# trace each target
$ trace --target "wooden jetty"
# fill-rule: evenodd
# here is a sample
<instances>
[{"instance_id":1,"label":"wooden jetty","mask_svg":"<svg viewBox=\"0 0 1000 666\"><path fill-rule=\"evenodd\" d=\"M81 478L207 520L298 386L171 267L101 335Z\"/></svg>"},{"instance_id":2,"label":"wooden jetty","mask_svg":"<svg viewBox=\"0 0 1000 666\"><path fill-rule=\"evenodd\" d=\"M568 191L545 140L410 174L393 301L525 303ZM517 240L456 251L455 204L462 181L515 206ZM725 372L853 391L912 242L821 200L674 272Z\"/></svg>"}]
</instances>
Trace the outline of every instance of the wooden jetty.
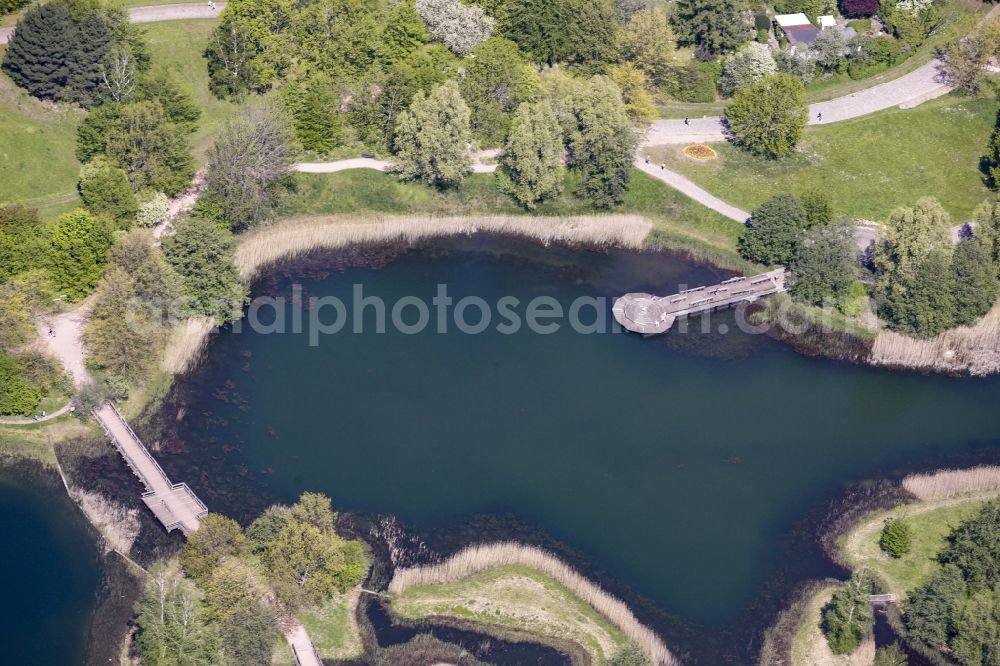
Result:
<instances>
[{"instance_id":1,"label":"wooden jetty","mask_svg":"<svg viewBox=\"0 0 1000 666\"><path fill-rule=\"evenodd\" d=\"M105 402L93 414L130 468L148 490L142 496L142 500L169 532L178 528L185 536L199 528L201 517L208 513L207 507L185 483L172 484L169 478L119 412L110 402Z\"/></svg>"},{"instance_id":2,"label":"wooden jetty","mask_svg":"<svg viewBox=\"0 0 1000 666\"><path fill-rule=\"evenodd\" d=\"M688 317L716 309L731 307L743 302L751 303L765 296L785 291L786 269L777 269L751 277L736 277L715 285L687 289L673 295L660 297L645 293L629 293L617 299L613 307L613 314L618 323L629 331L645 334L658 334L667 331L679 317Z\"/></svg>"}]
</instances>

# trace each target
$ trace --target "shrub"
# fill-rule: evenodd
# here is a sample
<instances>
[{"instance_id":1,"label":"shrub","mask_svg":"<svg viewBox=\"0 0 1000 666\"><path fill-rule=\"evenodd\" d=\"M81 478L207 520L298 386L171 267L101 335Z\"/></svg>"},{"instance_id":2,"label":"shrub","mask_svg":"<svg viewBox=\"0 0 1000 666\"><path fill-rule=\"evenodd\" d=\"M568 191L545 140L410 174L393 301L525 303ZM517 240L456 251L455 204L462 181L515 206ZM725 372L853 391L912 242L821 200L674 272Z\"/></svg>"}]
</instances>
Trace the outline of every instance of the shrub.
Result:
<instances>
[{"instance_id":1,"label":"shrub","mask_svg":"<svg viewBox=\"0 0 1000 666\"><path fill-rule=\"evenodd\" d=\"M0 0L0 15L3 15L11 13L29 4L33 0Z\"/></svg>"},{"instance_id":2,"label":"shrub","mask_svg":"<svg viewBox=\"0 0 1000 666\"><path fill-rule=\"evenodd\" d=\"M124 170L112 164L106 158L96 158L81 168L78 190L87 210L96 215L104 215L116 221L120 227L126 228L130 225L138 210L136 198Z\"/></svg>"},{"instance_id":3,"label":"shrub","mask_svg":"<svg viewBox=\"0 0 1000 666\"><path fill-rule=\"evenodd\" d=\"M139 226L146 228L151 228L156 226L165 220L168 214L170 205L170 199L162 192L156 191L151 194L147 194L144 198L144 200L139 206L136 217Z\"/></svg>"},{"instance_id":4,"label":"shrub","mask_svg":"<svg viewBox=\"0 0 1000 666\"><path fill-rule=\"evenodd\" d=\"M489 38L493 31L494 21L479 8L474 6L467 6L456 0L417 0L416 7L432 35L437 39L445 43L455 53L464 54Z\"/></svg>"},{"instance_id":5,"label":"shrub","mask_svg":"<svg viewBox=\"0 0 1000 666\"><path fill-rule=\"evenodd\" d=\"M768 32L771 25L771 18L765 13L759 12L754 15L754 25L756 30Z\"/></svg>"},{"instance_id":6,"label":"shrub","mask_svg":"<svg viewBox=\"0 0 1000 666\"><path fill-rule=\"evenodd\" d=\"M675 77L676 81L673 96L680 101L695 103L707 103L714 102L716 98L717 81L720 75L720 65L716 62L699 62L695 61L675 70Z\"/></svg>"},{"instance_id":7,"label":"shrub","mask_svg":"<svg viewBox=\"0 0 1000 666\"><path fill-rule=\"evenodd\" d=\"M906 521L899 519L892 519L887 521L882 530L879 542L880 548L895 558L899 558L911 551L914 533L912 526Z\"/></svg>"},{"instance_id":8,"label":"shrub","mask_svg":"<svg viewBox=\"0 0 1000 666\"><path fill-rule=\"evenodd\" d=\"M871 585L866 575L862 573L854 576L835 591L829 604L823 609L822 629L833 654L851 654L871 632L874 619L869 600Z\"/></svg>"},{"instance_id":9,"label":"shrub","mask_svg":"<svg viewBox=\"0 0 1000 666\"><path fill-rule=\"evenodd\" d=\"M905 653L897 643L890 646L878 648L871 666L908 666L908 659Z\"/></svg>"},{"instance_id":10,"label":"shrub","mask_svg":"<svg viewBox=\"0 0 1000 666\"><path fill-rule=\"evenodd\" d=\"M0 352L0 414L13 414L30 415L39 404L42 394L40 387L30 381L25 375L26 370L23 362L12 356Z\"/></svg>"},{"instance_id":11,"label":"shrub","mask_svg":"<svg viewBox=\"0 0 1000 666\"><path fill-rule=\"evenodd\" d=\"M719 88L721 93L726 96L731 96L736 90L750 85L777 71L777 65L771 53L770 47L764 44L752 42L743 49L727 59L723 66L722 75L719 81Z\"/></svg>"}]
</instances>

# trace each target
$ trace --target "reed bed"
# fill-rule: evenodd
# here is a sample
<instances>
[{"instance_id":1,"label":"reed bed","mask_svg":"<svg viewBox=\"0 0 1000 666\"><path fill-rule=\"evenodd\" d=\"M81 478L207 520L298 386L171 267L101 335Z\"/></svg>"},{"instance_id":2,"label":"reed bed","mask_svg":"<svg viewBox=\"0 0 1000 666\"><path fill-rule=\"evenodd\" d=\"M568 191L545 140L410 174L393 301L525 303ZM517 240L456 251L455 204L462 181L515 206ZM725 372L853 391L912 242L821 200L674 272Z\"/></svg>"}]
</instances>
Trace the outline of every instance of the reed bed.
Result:
<instances>
[{"instance_id":1,"label":"reed bed","mask_svg":"<svg viewBox=\"0 0 1000 666\"><path fill-rule=\"evenodd\" d=\"M912 474L904 478L902 484L905 489L920 500L929 500L944 499L964 494L977 492L1000 491L1000 466L979 466L962 470L943 470L926 474Z\"/></svg>"},{"instance_id":2,"label":"reed bed","mask_svg":"<svg viewBox=\"0 0 1000 666\"><path fill-rule=\"evenodd\" d=\"M186 372L193 364L203 350L210 334L214 331L217 325L213 319L199 317L186 319L175 327L168 340L165 348L161 366L164 371L176 375Z\"/></svg>"},{"instance_id":3,"label":"reed bed","mask_svg":"<svg viewBox=\"0 0 1000 666\"><path fill-rule=\"evenodd\" d=\"M428 238L461 234L490 233L535 238L545 243L592 244L640 249L653 226L650 221L635 215L608 215L600 216L537 217L529 216L474 216L452 217L420 216L359 218L355 216L332 216L292 218L247 235L241 241L236 253L236 264L243 278L249 281L265 266L280 259L299 256L315 250L339 249L350 245L377 242L411 242Z\"/></svg>"},{"instance_id":4,"label":"reed bed","mask_svg":"<svg viewBox=\"0 0 1000 666\"><path fill-rule=\"evenodd\" d=\"M950 373L964 373L981 376L1000 372L1000 301L974 326L957 327L928 340L919 340L889 331L881 331L876 338L869 360L874 365L924 369Z\"/></svg>"},{"instance_id":5,"label":"reed bed","mask_svg":"<svg viewBox=\"0 0 1000 666\"><path fill-rule=\"evenodd\" d=\"M495 567L512 566L527 567L550 577L566 587L614 625L627 637L640 645L654 663L660 666L675 666L678 662L657 635L639 621L624 603L581 575L553 555L539 548L510 542L468 546L440 564L397 570L389 586L389 593L397 594L416 586L450 583Z\"/></svg>"}]
</instances>

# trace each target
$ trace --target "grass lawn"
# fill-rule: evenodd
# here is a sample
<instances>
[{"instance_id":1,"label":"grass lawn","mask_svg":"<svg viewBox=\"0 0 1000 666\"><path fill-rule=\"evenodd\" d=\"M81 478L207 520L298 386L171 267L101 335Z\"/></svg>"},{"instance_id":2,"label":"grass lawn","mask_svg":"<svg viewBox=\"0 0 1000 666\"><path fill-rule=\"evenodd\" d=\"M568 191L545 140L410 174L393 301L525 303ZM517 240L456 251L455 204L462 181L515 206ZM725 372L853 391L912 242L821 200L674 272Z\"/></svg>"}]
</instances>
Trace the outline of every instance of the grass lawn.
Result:
<instances>
[{"instance_id":1,"label":"grass lawn","mask_svg":"<svg viewBox=\"0 0 1000 666\"><path fill-rule=\"evenodd\" d=\"M485 174L472 174L458 187L443 192L421 184L401 182L397 177L369 170L354 170L331 174L297 174L295 178L297 191L285 199L279 214L283 216L357 213L462 215L467 214L524 214L524 210L497 188L495 176ZM698 204L639 171L634 171L624 205L606 212L640 214L652 220L655 226L651 239L672 248L691 251L694 255L740 269L745 265L735 253L735 242L744 227ZM568 174L564 194L538 207L535 214L547 216L570 215L591 215L597 212L589 203L572 195L575 185L574 174Z\"/></svg>"},{"instance_id":2,"label":"grass lawn","mask_svg":"<svg viewBox=\"0 0 1000 666\"><path fill-rule=\"evenodd\" d=\"M885 219L894 207L911 204L926 195L937 197L957 222L970 218L974 208L990 195L978 166L997 116L997 102L991 99L961 100L948 96L910 110L893 109L847 122L809 128L794 155L776 161L759 158L729 144L715 144L720 157L702 162L683 155L682 146L659 147L649 150L652 158L683 174L714 194L749 211L770 196L782 192L800 192L814 187L832 194L836 216L878 220Z\"/></svg>"},{"instance_id":3,"label":"grass lawn","mask_svg":"<svg viewBox=\"0 0 1000 666\"><path fill-rule=\"evenodd\" d=\"M888 587L889 591L901 597L928 579L939 567L935 557L945 544L945 538L958 524L974 515L990 495L985 493L941 500L917 502L887 511L873 513L853 529L838 540L839 551L854 570L864 566L876 572ZM914 539L912 551L897 559L889 557L881 552L878 543L884 522L889 518L904 518L914 527Z\"/></svg>"},{"instance_id":4,"label":"grass lawn","mask_svg":"<svg viewBox=\"0 0 1000 666\"><path fill-rule=\"evenodd\" d=\"M72 108L42 103L23 92L4 74L0 74L0 203L21 203L42 209L43 216L51 217L74 207L79 201L75 188L80 165L74 156L76 127L84 112Z\"/></svg>"},{"instance_id":5,"label":"grass lawn","mask_svg":"<svg viewBox=\"0 0 1000 666\"><path fill-rule=\"evenodd\" d=\"M546 576L526 567L506 566L488 570L451 583L415 586L392 598L392 608L397 615L414 620L430 617L451 617L471 621L499 629L579 644L601 664L627 641L623 634L567 588Z\"/></svg>"},{"instance_id":6,"label":"grass lawn","mask_svg":"<svg viewBox=\"0 0 1000 666\"><path fill-rule=\"evenodd\" d=\"M360 656L363 652L363 647L357 624L353 616L359 590L356 589L345 594L337 595L322 607L305 609L299 612L297 617L305 627L321 658L335 660L349 659Z\"/></svg>"},{"instance_id":7,"label":"grass lawn","mask_svg":"<svg viewBox=\"0 0 1000 666\"><path fill-rule=\"evenodd\" d=\"M143 26L152 56L152 71L164 69L194 100L202 111L198 129L190 138L198 164L204 164L206 151L225 120L236 113L238 105L217 99L208 89L208 76L206 62L202 55L208 42L209 36L217 22L212 20L189 20L147 24Z\"/></svg>"}]
</instances>

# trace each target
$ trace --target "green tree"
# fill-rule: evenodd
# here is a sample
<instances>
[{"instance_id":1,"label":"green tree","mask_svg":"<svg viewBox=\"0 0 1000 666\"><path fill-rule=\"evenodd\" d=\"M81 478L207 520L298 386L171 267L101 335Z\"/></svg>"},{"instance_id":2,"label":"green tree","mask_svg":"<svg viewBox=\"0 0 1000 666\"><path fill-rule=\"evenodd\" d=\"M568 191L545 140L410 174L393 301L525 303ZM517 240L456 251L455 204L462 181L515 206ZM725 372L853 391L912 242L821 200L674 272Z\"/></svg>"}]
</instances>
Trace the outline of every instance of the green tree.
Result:
<instances>
[{"instance_id":1,"label":"green tree","mask_svg":"<svg viewBox=\"0 0 1000 666\"><path fill-rule=\"evenodd\" d=\"M0 283L18 274L46 264L49 241L38 210L20 205L0 206Z\"/></svg>"},{"instance_id":2,"label":"green tree","mask_svg":"<svg viewBox=\"0 0 1000 666\"><path fill-rule=\"evenodd\" d=\"M796 240L791 266L791 285L790 292L794 298L816 305L821 305L828 301L840 303L847 299L856 280L855 276L859 263L859 255L855 241L853 225L847 222L809 228Z\"/></svg>"},{"instance_id":3,"label":"green tree","mask_svg":"<svg viewBox=\"0 0 1000 666\"><path fill-rule=\"evenodd\" d=\"M957 244L952 257L952 270L955 289L955 318L957 324L973 324L993 307L1000 293L1000 285L997 278L997 266L993 259L985 242L976 237L964 239Z\"/></svg>"},{"instance_id":4,"label":"green tree","mask_svg":"<svg viewBox=\"0 0 1000 666\"><path fill-rule=\"evenodd\" d=\"M112 45L112 37L107 22L101 13L94 11L89 13L77 23L73 43L69 50L67 62L67 76L62 98L88 107L99 102L102 96L101 88L105 69L105 62Z\"/></svg>"},{"instance_id":5,"label":"green tree","mask_svg":"<svg viewBox=\"0 0 1000 666\"><path fill-rule=\"evenodd\" d=\"M19 21L4 56L3 69L17 85L39 99L61 99L69 73L67 63L76 35L76 28L66 5L60 1L35 5L27 10Z\"/></svg>"},{"instance_id":6,"label":"green tree","mask_svg":"<svg viewBox=\"0 0 1000 666\"><path fill-rule=\"evenodd\" d=\"M350 113L352 122L362 140L389 150L393 145L398 114L407 109L418 91L430 92L434 85L440 84L452 76L458 68L458 59L442 44L428 44L410 53L405 59L395 62L384 72L372 72L361 85L361 91L354 103Z\"/></svg>"},{"instance_id":7,"label":"green tree","mask_svg":"<svg viewBox=\"0 0 1000 666\"><path fill-rule=\"evenodd\" d=\"M489 145L499 145L505 138L510 126L510 114L522 102L531 101L537 96L539 85L537 73L522 56L515 42L502 38L490 38L475 49L475 58L460 82L460 89L463 97L469 106L471 114L471 127L476 136Z\"/></svg>"},{"instance_id":8,"label":"green tree","mask_svg":"<svg viewBox=\"0 0 1000 666\"><path fill-rule=\"evenodd\" d=\"M136 638L136 647L143 664L147 666L199 666L218 663L218 635L205 621L201 593L194 584L177 573L158 566L152 569L147 579L145 588L136 606L138 631Z\"/></svg>"},{"instance_id":9,"label":"green tree","mask_svg":"<svg viewBox=\"0 0 1000 666\"><path fill-rule=\"evenodd\" d=\"M293 518L286 524L263 557L277 592L284 602L292 608L305 604L321 604L336 593L341 593L360 582L364 574L364 556L357 542L345 542L331 532L324 532L312 524Z\"/></svg>"},{"instance_id":10,"label":"green tree","mask_svg":"<svg viewBox=\"0 0 1000 666\"><path fill-rule=\"evenodd\" d=\"M228 558L241 556L247 551L246 539L238 523L220 514L210 513L201 518L199 529L189 534L181 554L181 563L188 575L198 583L207 583L217 568Z\"/></svg>"},{"instance_id":11,"label":"green tree","mask_svg":"<svg viewBox=\"0 0 1000 666\"><path fill-rule=\"evenodd\" d=\"M379 53L381 60L390 64L401 61L429 41L431 37L423 21L417 12L414 0L400 0L390 12L383 26L380 40Z\"/></svg>"},{"instance_id":12,"label":"green tree","mask_svg":"<svg viewBox=\"0 0 1000 666\"><path fill-rule=\"evenodd\" d=\"M901 648L898 643L885 647L881 647L877 649L872 666L908 666L908 659L905 653Z\"/></svg>"},{"instance_id":13,"label":"green tree","mask_svg":"<svg viewBox=\"0 0 1000 666\"><path fill-rule=\"evenodd\" d=\"M597 207L606 208L623 203L629 184L636 141L619 89L612 80L604 76L596 76L591 79L586 89L577 101L575 112L577 127L571 139L573 167L582 173L579 194L587 198Z\"/></svg>"},{"instance_id":14,"label":"green tree","mask_svg":"<svg viewBox=\"0 0 1000 666\"><path fill-rule=\"evenodd\" d=\"M260 555L268 550L289 521L291 516L290 507L278 505L270 507L250 524L246 530L246 534L251 551L255 554Z\"/></svg>"},{"instance_id":15,"label":"green tree","mask_svg":"<svg viewBox=\"0 0 1000 666\"><path fill-rule=\"evenodd\" d=\"M330 498L320 493L306 492L301 495L297 503L291 507L291 518L311 525L325 533L334 533L333 522L335 517Z\"/></svg>"},{"instance_id":16,"label":"green tree","mask_svg":"<svg viewBox=\"0 0 1000 666\"><path fill-rule=\"evenodd\" d=\"M239 558L229 557L214 567L206 578L199 583L199 587L204 590L205 618L211 622L226 622L242 610L249 608L257 604L259 600L256 591L260 586L258 578L250 567Z\"/></svg>"},{"instance_id":17,"label":"green tree","mask_svg":"<svg viewBox=\"0 0 1000 666\"><path fill-rule=\"evenodd\" d=\"M961 663L973 666L990 666L1000 663L1000 588L981 590L975 593L958 609L954 623L956 633L951 642L951 647L954 654Z\"/></svg>"},{"instance_id":18,"label":"green tree","mask_svg":"<svg viewBox=\"0 0 1000 666\"><path fill-rule=\"evenodd\" d=\"M494 14L498 17L499 33L516 42L533 61L551 66L560 62L582 66L589 71L598 71L615 59L619 27L614 15L614 9L611 0L508 0L499 2Z\"/></svg>"},{"instance_id":19,"label":"green tree","mask_svg":"<svg viewBox=\"0 0 1000 666\"><path fill-rule=\"evenodd\" d=\"M646 75L639 69L629 63L610 65L607 69L607 75L619 88L627 112L631 120L638 124L644 124L652 121L658 116L654 100L648 90Z\"/></svg>"},{"instance_id":20,"label":"green tree","mask_svg":"<svg viewBox=\"0 0 1000 666\"><path fill-rule=\"evenodd\" d=\"M519 203L530 210L538 203L561 192L564 175L563 158L565 153L561 130L549 102L545 100L532 104L524 103L517 110L505 146L502 162L503 168L498 174L502 189L512 194Z\"/></svg>"},{"instance_id":21,"label":"green tree","mask_svg":"<svg viewBox=\"0 0 1000 666\"><path fill-rule=\"evenodd\" d=\"M152 237L147 231L133 230L112 249L111 265L98 288L96 301L87 325L84 338L89 362L125 384L139 380L153 365L166 338L169 308L179 292L177 277L154 244Z\"/></svg>"},{"instance_id":22,"label":"green tree","mask_svg":"<svg viewBox=\"0 0 1000 666\"><path fill-rule=\"evenodd\" d=\"M294 154L290 145L290 131L283 117L269 107L246 107L240 115L230 119L223 127L208 153L211 166L206 176L205 194L220 205L225 219L233 229L244 229L260 223L269 215L278 198L282 184L286 183L291 171Z\"/></svg>"},{"instance_id":23,"label":"green tree","mask_svg":"<svg viewBox=\"0 0 1000 666\"><path fill-rule=\"evenodd\" d=\"M951 244L949 236L950 217L937 200L930 197L920 198L915 207L903 207L895 209L890 215L883 237L873 248L873 262L884 288L888 290L893 282L913 281L921 264L932 252L949 250Z\"/></svg>"},{"instance_id":24,"label":"green tree","mask_svg":"<svg viewBox=\"0 0 1000 666\"><path fill-rule=\"evenodd\" d=\"M251 92L264 92L277 80L283 76L291 65L297 50L293 30L293 22L297 19L296 4L290 0L230 0L223 13L221 22L211 35L205 53L209 75L209 88L219 97L238 97ZM314 46L316 40L331 35L317 26L320 32L309 41L310 48ZM316 6L321 13L325 7L325 3L308 3ZM354 26L345 23L341 29L349 29Z\"/></svg>"},{"instance_id":25,"label":"green tree","mask_svg":"<svg viewBox=\"0 0 1000 666\"><path fill-rule=\"evenodd\" d=\"M799 197L806 214L807 226L812 227L819 225L824 225L830 223L833 218L833 208L831 196L825 190L817 189L811 189L802 193Z\"/></svg>"},{"instance_id":26,"label":"green tree","mask_svg":"<svg viewBox=\"0 0 1000 666\"><path fill-rule=\"evenodd\" d=\"M951 564L957 566L966 582L974 589L997 586L1000 582L1000 500L995 500L985 504L976 515L960 524L947 538L947 544L937 558L943 565Z\"/></svg>"},{"instance_id":27,"label":"green tree","mask_svg":"<svg viewBox=\"0 0 1000 666\"><path fill-rule=\"evenodd\" d=\"M904 620L908 637L930 646L946 646L950 637L953 633L952 625L955 612L965 595L966 587L961 570L956 566L948 564L944 566L925 583L909 593Z\"/></svg>"},{"instance_id":28,"label":"green tree","mask_svg":"<svg viewBox=\"0 0 1000 666\"><path fill-rule=\"evenodd\" d=\"M109 103L99 106L87 113L76 130L76 157L85 164L95 157L105 153L107 149L107 138L112 126L121 118L121 105Z\"/></svg>"},{"instance_id":29,"label":"green tree","mask_svg":"<svg viewBox=\"0 0 1000 666\"><path fill-rule=\"evenodd\" d=\"M93 214L106 216L117 222L119 227L126 228L133 223L138 209L137 200L124 171L103 158L97 158L86 164L81 169L78 190L86 208Z\"/></svg>"},{"instance_id":30,"label":"green tree","mask_svg":"<svg viewBox=\"0 0 1000 666\"><path fill-rule=\"evenodd\" d=\"M224 663L228 666L242 666L246 664L267 664L271 661L277 636L280 630L275 610L271 607L257 603L237 610L220 628L221 644L224 657Z\"/></svg>"},{"instance_id":31,"label":"green tree","mask_svg":"<svg viewBox=\"0 0 1000 666\"><path fill-rule=\"evenodd\" d=\"M160 346L154 341L162 338L162 331L155 314L139 300L132 277L120 268L113 265L105 274L98 288L98 296L85 331L85 344L90 364L105 371L115 379L125 383L133 382L139 379L155 365Z\"/></svg>"},{"instance_id":32,"label":"green tree","mask_svg":"<svg viewBox=\"0 0 1000 666\"><path fill-rule=\"evenodd\" d=\"M155 101L159 103L168 119L181 129L187 132L194 132L197 128L201 113L200 107L188 93L178 85L176 81L163 70L155 74L144 76L139 79L135 92L131 97L131 101Z\"/></svg>"},{"instance_id":33,"label":"green tree","mask_svg":"<svg viewBox=\"0 0 1000 666\"><path fill-rule=\"evenodd\" d=\"M745 13L739 5L728 0L678 0L671 16L671 21L680 44L686 46L691 46L706 54L720 55L734 51L751 38L752 32L751 27Z\"/></svg>"},{"instance_id":34,"label":"green tree","mask_svg":"<svg viewBox=\"0 0 1000 666\"><path fill-rule=\"evenodd\" d=\"M48 256L48 267L56 289L71 302L81 299L93 290L101 276L113 241L113 231L107 219L95 217L80 208L59 217L49 231L50 249Z\"/></svg>"},{"instance_id":35,"label":"green tree","mask_svg":"<svg viewBox=\"0 0 1000 666\"><path fill-rule=\"evenodd\" d=\"M732 96L736 90L746 87L768 76L777 72L777 66L769 45L756 42L751 42L725 60L719 83L719 91L726 96Z\"/></svg>"},{"instance_id":36,"label":"green tree","mask_svg":"<svg viewBox=\"0 0 1000 666\"><path fill-rule=\"evenodd\" d=\"M161 190L170 195L175 195L189 185L195 171L190 149L182 132L169 119L158 101L143 101L121 107L120 116L109 126L106 142L106 152L126 173L135 191L146 189Z\"/></svg>"},{"instance_id":37,"label":"green tree","mask_svg":"<svg viewBox=\"0 0 1000 666\"><path fill-rule=\"evenodd\" d=\"M798 238L807 223L806 213L797 197L786 193L771 197L754 210L747 228L739 240L738 247L740 254L748 260L764 264L788 264L794 255ZM814 295L811 287L806 293Z\"/></svg>"},{"instance_id":38,"label":"green tree","mask_svg":"<svg viewBox=\"0 0 1000 666\"><path fill-rule=\"evenodd\" d=\"M339 97L331 81L326 76L312 76L306 79L293 82L283 88L283 97L285 109L290 117L296 138L304 149L322 154L326 154L343 143L345 136L344 122L339 110Z\"/></svg>"},{"instance_id":39,"label":"green tree","mask_svg":"<svg viewBox=\"0 0 1000 666\"><path fill-rule=\"evenodd\" d=\"M162 244L163 253L180 278L182 291L187 301L191 313L216 318L219 322L236 321L242 317L242 309L247 297L246 287L242 284L233 259L235 247L231 233L210 221L199 218L191 218L178 223L174 234L163 239Z\"/></svg>"},{"instance_id":40,"label":"green tree","mask_svg":"<svg viewBox=\"0 0 1000 666\"><path fill-rule=\"evenodd\" d=\"M442 187L456 184L463 179L472 162L470 111L454 81L448 81L434 87L429 95L418 91L409 110L400 113L397 120L395 141L397 168L403 179L422 180L431 185Z\"/></svg>"},{"instance_id":41,"label":"green tree","mask_svg":"<svg viewBox=\"0 0 1000 666\"><path fill-rule=\"evenodd\" d=\"M379 39L381 32L376 14L376 4L363 0L315 0L311 2L298 4L292 14L291 41L292 52L300 61L308 63L318 71L331 73L340 72L351 77L357 77L371 67L379 50Z\"/></svg>"},{"instance_id":42,"label":"green tree","mask_svg":"<svg viewBox=\"0 0 1000 666\"><path fill-rule=\"evenodd\" d=\"M908 522L901 519L892 519L887 521L883 527L880 537L879 544L880 548L895 558L899 558L911 551L913 543L914 531L912 525Z\"/></svg>"},{"instance_id":43,"label":"green tree","mask_svg":"<svg viewBox=\"0 0 1000 666\"><path fill-rule=\"evenodd\" d=\"M619 50L623 60L632 64L644 72L652 83L660 87L670 81L672 68L677 62L676 42L668 23L666 13L660 8L639 10L632 15L619 39Z\"/></svg>"},{"instance_id":44,"label":"green tree","mask_svg":"<svg viewBox=\"0 0 1000 666\"><path fill-rule=\"evenodd\" d=\"M790 74L777 73L736 91L732 102L726 110L726 120L731 140L755 154L775 158L790 154L800 140L808 119L808 114L802 82Z\"/></svg>"},{"instance_id":45,"label":"green tree","mask_svg":"<svg viewBox=\"0 0 1000 666\"><path fill-rule=\"evenodd\" d=\"M854 576L835 591L829 604L824 608L822 627L831 651L835 654L851 654L871 633L874 621L869 599L871 584L866 575L862 573Z\"/></svg>"},{"instance_id":46,"label":"green tree","mask_svg":"<svg viewBox=\"0 0 1000 666\"><path fill-rule=\"evenodd\" d=\"M640 646L632 640L620 648L609 661L609 666L652 666L652 662Z\"/></svg>"},{"instance_id":47,"label":"green tree","mask_svg":"<svg viewBox=\"0 0 1000 666\"><path fill-rule=\"evenodd\" d=\"M911 281L900 281L890 292L882 311L894 327L905 333L921 337L933 337L956 325L956 286L948 251L940 250L932 253L924 259L918 268L915 278Z\"/></svg>"},{"instance_id":48,"label":"green tree","mask_svg":"<svg viewBox=\"0 0 1000 666\"><path fill-rule=\"evenodd\" d=\"M42 395L40 387L32 383L25 375L25 369L23 361L0 351L0 414L8 415L12 414L31 415L40 402Z\"/></svg>"}]
</instances>

